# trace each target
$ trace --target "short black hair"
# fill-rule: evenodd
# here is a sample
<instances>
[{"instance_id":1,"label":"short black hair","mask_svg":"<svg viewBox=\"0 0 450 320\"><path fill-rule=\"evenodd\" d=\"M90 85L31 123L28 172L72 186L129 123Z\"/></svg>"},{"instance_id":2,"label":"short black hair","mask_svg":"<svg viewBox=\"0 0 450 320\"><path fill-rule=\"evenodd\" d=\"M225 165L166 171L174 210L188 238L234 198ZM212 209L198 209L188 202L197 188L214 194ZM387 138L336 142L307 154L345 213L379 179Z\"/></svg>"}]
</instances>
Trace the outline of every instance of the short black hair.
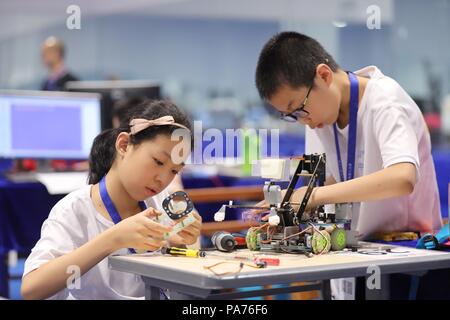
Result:
<instances>
[{"instance_id":1,"label":"short black hair","mask_svg":"<svg viewBox=\"0 0 450 320\"><path fill-rule=\"evenodd\" d=\"M298 32L283 32L275 35L265 44L260 54L256 70L255 80L258 91L262 99L267 100L280 88L280 86L286 84L294 88L298 88L302 86L310 86L314 78L317 65L324 63L328 65L334 72L340 68L331 55L314 39Z\"/></svg>"}]
</instances>

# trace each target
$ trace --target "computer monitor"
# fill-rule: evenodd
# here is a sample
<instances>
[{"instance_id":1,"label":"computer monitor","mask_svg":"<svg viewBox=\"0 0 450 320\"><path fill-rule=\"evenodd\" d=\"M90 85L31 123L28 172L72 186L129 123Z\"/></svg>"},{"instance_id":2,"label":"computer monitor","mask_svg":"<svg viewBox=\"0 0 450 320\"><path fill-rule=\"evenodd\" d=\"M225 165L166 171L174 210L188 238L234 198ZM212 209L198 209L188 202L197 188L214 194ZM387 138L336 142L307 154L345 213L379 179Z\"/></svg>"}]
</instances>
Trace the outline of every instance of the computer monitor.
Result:
<instances>
[{"instance_id":1,"label":"computer monitor","mask_svg":"<svg viewBox=\"0 0 450 320\"><path fill-rule=\"evenodd\" d=\"M100 132L100 95L96 94L38 91L0 90L0 158L25 158L48 159L87 159L94 139Z\"/></svg>"},{"instance_id":2,"label":"computer monitor","mask_svg":"<svg viewBox=\"0 0 450 320\"><path fill-rule=\"evenodd\" d=\"M113 80L109 81L71 81L66 83L65 89L72 92L92 92L101 94L102 98L101 107L101 122L102 130L108 129L112 127L113 109L115 103L120 100L126 98L160 99L161 98L160 85L158 82L147 80Z\"/></svg>"}]
</instances>

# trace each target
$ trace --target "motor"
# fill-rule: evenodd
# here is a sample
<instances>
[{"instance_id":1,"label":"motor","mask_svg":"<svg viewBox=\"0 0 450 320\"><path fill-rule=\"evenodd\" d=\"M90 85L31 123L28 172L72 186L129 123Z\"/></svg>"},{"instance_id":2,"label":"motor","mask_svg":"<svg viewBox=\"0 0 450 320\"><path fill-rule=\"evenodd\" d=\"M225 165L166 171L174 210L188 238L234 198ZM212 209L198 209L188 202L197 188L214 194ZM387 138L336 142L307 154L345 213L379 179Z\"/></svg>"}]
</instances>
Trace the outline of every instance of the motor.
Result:
<instances>
[{"instance_id":1,"label":"motor","mask_svg":"<svg viewBox=\"0 0 450 320\"><path fill-rule=\"evenodd\" d=\"M236 234L232 234L228 232L224 231L221 231L214 233L212 237L211 238L212 243L217 250L225 252L230 252L234 250L239 247L246 247L246 243L245 238L243 235Z\"/></svg>"}]
</instances>

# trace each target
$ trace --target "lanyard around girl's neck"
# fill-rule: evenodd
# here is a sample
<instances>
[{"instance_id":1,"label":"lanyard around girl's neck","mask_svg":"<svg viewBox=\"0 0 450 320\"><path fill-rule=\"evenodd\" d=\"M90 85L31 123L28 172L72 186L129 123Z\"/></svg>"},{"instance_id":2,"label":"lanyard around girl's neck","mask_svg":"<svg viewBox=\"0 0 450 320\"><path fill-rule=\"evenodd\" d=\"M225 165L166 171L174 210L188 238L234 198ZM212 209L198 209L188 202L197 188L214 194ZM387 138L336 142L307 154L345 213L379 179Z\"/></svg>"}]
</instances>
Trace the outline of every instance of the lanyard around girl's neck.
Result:
<instances>
[{"instance_id":1,"label":"lanyard around girl's neck","mask_svg":"<svg viewBox=\"0 0 450 320\"><path fill-rule=\"evenodd\" d=\"M106 186L106 176L101 179L101 180L99 184L100 188L100 195L105 206L105 207L109 214L112 220L115 224L119 223L122 220L111 198L108 193ZM147 208L145 202L140 200L139 205L143 211ZM160 295L161 299L168 299L167 295L166 295L162 289L160 289ZM134 254L137 252L132 248L127 249L132 253Z\"/></svg>"},{"instance_id":2,"label":"lanyard around girl's neck","mask_svg":"<svg viewBox=\"0 0 450 320\"><path fill-rule=\"evenodd\" d=\"M348 75L350 82L350 112L349 121L348 144L347 169L347 179L345 180L350 180L354 178L354 170L356 146L357 124L357 117L359 94L358 78L352 73L348 71ZM345 181L344 177L343 168L339 144L337 128L337 124L334 122L333 129L334 127L334 132L338 163L339 171L341 182Z\"/></svg>"},{"instance_id":3,"label":"lanyard around girl's neck","mask_svg":"<svg viewBox=\"0 0 450 320\"><path fill-rule=\"evenodd\" d=\"M101 180L99 184L100 194L102 200L109 215L114 223L114 224L118 224L122 220L120 215L115 206L107 190L106 183L106 176L101 179ZM146 208L145 202L141 201L138 203L142 210L145 210ZM134 249L130 248L130 252L135 253L136 253Z\"/></svg>"}]
</instances>

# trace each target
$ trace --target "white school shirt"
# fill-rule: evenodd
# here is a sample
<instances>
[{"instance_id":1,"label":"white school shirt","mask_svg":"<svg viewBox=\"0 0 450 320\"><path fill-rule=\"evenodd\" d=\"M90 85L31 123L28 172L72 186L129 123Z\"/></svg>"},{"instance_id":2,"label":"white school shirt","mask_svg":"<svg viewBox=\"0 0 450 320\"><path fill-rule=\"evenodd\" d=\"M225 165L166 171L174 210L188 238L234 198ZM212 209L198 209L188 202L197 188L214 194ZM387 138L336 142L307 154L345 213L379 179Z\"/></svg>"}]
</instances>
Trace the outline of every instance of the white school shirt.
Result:
<instances>
[{"instance_id":1,"label":"white school shirt","mask_svg":"<svg viewBox=\"0 0 450 320\"><path fill-rule=\"evenodd\" d=\"M91 184L67 195L56 204L43 224L41 231L41 237L33 249L25 264L23 276L36 269L45 263L73 251L114 225L114 223L103 216L95 210L90 194ZM48 299L144 299L144 283L139 276L133 274L111 270L108 265L108 258L105 258L82 276L79 283L79 288L65 289ZM161 206L163 199L170 194L165 190L157 195L144 201L148 207L152 207L164 213ZM128 249L121 249L112 254L128 254ZM69 274L74 274L72 269Z\"/></svg>"},{"instance_id":2,"label":"white school shirt","mask_svg":"<svg viewBox=\"0 0 450 320\"><path fill-rule=\"evenodd\" d=\"M421 112L417 105L395 80L386 76L376 66L369 66L355 72L357 75L370 78L359 105L357 119L357 132L355 162L355 178L370 174L400 162L408 162L415 165L417 181L413 191L410 195L377 201L357 203L353 204L353 224L358 232L364 238L375 232L414 231L428 232L441 229L442 223L439 197L431 147L430 136ZM332 175L336 181L340 182L333 126L329 125L322 128L306 129L306 147L307 153L316 152L326 152L327 176ZM348 125L343 129L338 129L338 133L344 174L346 178L347 171Z\"/></svg>"}]
</instances>

